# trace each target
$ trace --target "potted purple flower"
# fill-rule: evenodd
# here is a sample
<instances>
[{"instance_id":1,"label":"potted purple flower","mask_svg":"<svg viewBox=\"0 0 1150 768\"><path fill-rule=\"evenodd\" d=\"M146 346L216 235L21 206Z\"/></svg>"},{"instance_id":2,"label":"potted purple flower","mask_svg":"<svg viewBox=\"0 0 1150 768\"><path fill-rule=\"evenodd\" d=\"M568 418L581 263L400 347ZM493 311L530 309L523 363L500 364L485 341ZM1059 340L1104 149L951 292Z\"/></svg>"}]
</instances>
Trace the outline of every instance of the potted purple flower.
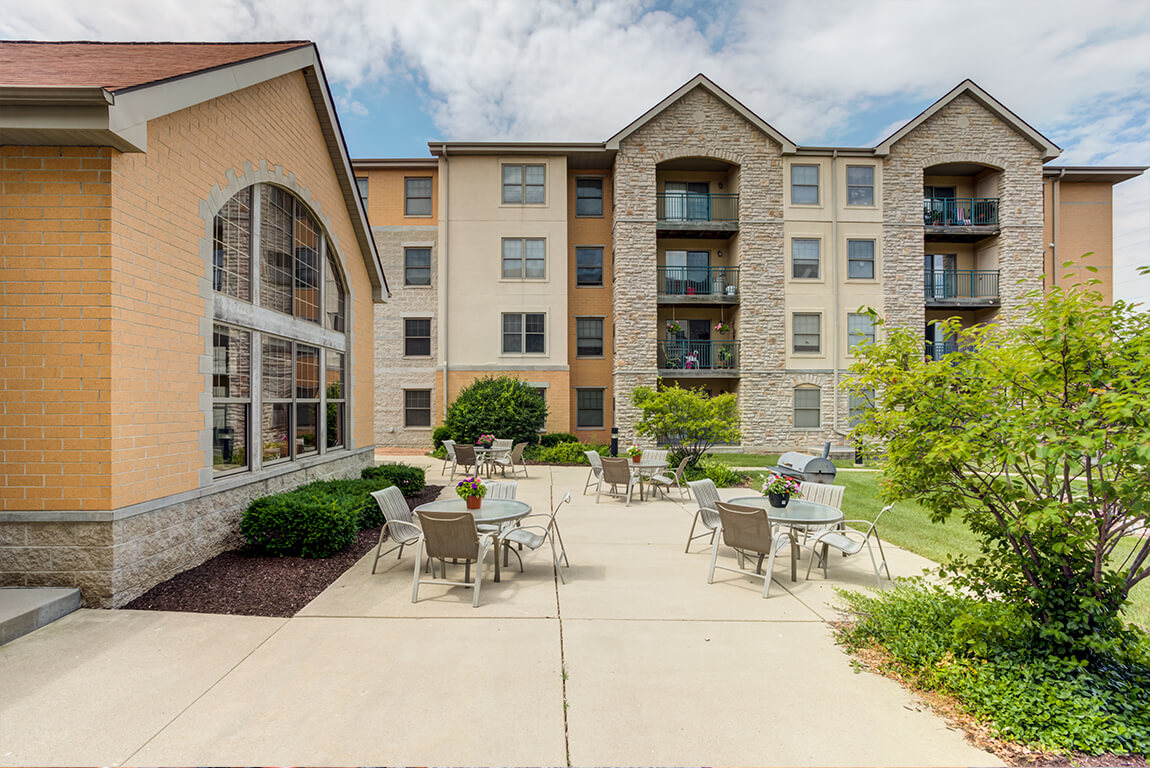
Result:
<instances>
[{"instance_id":1,"label":"potted purple flower","mask_svg":"<svg viewBox=\"0 0 1150 768\"><path fill-rule=\"evenodd\" d=\"M469 477L461 481L457 484L456 491L457 495L464 499L468 509L477 509L481 507L482 498L486 495L487 489L486 485L477 477Z\"/></svg>"}]
</instances>

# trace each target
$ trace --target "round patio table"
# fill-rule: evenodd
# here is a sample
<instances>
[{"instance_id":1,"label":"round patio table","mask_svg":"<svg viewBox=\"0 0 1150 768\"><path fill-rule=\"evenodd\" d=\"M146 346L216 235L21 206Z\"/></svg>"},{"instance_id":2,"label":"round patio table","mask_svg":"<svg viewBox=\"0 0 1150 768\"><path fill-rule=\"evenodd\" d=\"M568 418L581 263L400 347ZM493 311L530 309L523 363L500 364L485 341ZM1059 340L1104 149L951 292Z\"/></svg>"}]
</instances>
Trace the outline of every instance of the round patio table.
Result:
<instances>
[{"instance_id":1,"label":"round patio table","mask_svg":"<svg viewBox=\"0 0 1150 768\"><path fill-rule=\"evenodd\" d=\"M474 446L477 458L477 462L481 460L487 471L487 477L492 477L492 472L494 464L494 459L498 458L504 455L510 456L512 449L487 447L477 445ZM477 475L480 470L477 468Z\"/></svg>"},{"instance_id":2,"label":"round patio table","mask_svg":"<svg viewBox=\"0 0 1150 768\"><path fill-rule=\"evenodd\" d=\"M628 465L633 476L636 476L639 480L641 501L645 499L643 482L644 478L649 479L654 475L667 469L670 465L665 461L648 461L641 456L638 463L632 461L628 457Z\"/></svg>"},{"instance_id":3,"label":"round patio table","mask_svg":"<svg viewBox=\"0 0 1150 768\"><path fill-rule=\"evenodd\" d=\"M732 498L729 503L766 509L769 521L787 526L791 529L791 582L797 581L797 562L799 555L799 546L795 530L809 525L819 526L832 525L845 519L842 510L822 503L792 498L786 507L778 508L771 506L767 497L760 496Z\"/></svg>"},{"instance_id":4,"label":"round patio table","mask_svg":"<svg viewBox=\"0 0 1150 768\"><path fill-rule=\"evenodd\" d=\"M433 501L420 505L413 510L413 514L417 516L422 511L455 512L466 512L472 514L476 523L491 524L497 529L493 536L495 556L495 581L500 582L499 532L500 524L521 519L531 513L531 506L521 501L509 499L484 499L479 509L467 509L465 500L460 498Z\"/></svg>"}]
</instances>

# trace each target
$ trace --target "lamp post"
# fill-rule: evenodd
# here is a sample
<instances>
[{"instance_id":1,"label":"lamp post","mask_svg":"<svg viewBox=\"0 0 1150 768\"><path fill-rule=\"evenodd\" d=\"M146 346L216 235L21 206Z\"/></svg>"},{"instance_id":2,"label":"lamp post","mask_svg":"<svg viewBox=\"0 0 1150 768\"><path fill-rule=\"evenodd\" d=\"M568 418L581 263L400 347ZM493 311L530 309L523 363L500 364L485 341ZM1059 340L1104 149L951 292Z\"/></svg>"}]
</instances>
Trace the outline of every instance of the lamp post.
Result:
<instances>
[{"instance_id":1,"label":"lamp post","mask_svg":"<svg viewBox=\"0 0 1150 768\"><path fill-rule=\"evenodd\" d=\"M611 427L610 453L611 457L617 457L618 453L618 427Z\"/></svg>"}]
</instances>

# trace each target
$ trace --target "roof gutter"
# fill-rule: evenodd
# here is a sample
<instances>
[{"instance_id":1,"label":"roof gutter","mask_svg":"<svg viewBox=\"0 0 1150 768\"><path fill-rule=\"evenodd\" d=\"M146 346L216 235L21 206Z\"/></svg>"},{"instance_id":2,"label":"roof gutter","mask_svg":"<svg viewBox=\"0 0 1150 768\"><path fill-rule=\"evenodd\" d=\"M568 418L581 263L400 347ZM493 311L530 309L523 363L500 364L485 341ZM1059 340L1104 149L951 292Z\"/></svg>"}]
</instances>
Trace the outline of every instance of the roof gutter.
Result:
<instances>
[{"instance_id":1,"label":"roof gutter","mask_svg":"<svg viewBox=\"0 0 1150 768\"><path fill-rule=\"evenodd\" d=\"M69 86L0 86L0 106L110 106L114 104L114 95L105 88L98 86L73 87Z\"/></svg>"}]
</instances>

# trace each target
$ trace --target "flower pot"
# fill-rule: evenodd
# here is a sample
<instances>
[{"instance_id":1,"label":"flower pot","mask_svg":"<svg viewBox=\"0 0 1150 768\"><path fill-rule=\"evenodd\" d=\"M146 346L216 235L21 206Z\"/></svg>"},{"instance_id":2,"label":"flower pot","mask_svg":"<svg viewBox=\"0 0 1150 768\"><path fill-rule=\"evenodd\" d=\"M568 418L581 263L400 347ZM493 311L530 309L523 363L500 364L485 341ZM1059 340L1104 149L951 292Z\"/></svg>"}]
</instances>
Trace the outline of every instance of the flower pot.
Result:
<instances>
[{"instance_id":1,"label":"flower pot","mask_svg":"<svg viewBox=\"0 0 1150 768\"><path fill-rule=\"evenodd\" d=\"M641 455L636 455L631 457L633 463L639 463L641 459Z\"/></svg>"},{"instance_id":2,"label":"flower pot","mask_svg":"<svg viewBox=\"0 0 1150 768\"><path fill-rule=\"evenodd\" d=\"M466 504L466 509L478 509L481 507L482 497L476 496L469 496L465 498Z\"/></svg>"},{"instance_id":3,"label":"flower pot","mask_svg":"<svg viewBox=\"0 0 1150 768\"><path fill-rule=\"evenodd\" d=\"M768 499L771 506L775 508L784 508L789 504L790 493L769 493Z\"/></svg>"}]
</instances>

